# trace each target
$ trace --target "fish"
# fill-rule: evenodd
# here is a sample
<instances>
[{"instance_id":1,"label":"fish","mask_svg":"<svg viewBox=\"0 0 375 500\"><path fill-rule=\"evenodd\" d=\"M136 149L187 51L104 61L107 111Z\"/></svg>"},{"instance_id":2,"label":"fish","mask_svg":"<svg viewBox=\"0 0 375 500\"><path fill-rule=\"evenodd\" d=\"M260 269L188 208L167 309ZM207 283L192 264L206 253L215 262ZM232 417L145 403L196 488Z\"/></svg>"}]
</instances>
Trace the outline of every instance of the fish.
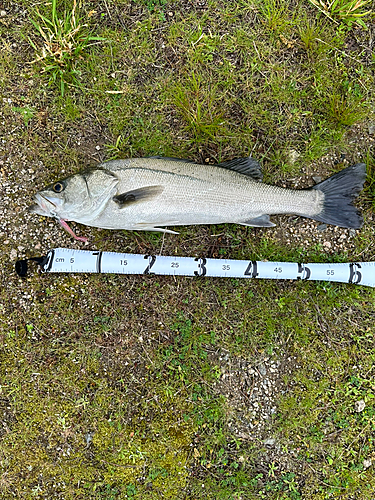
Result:
<instances>
[{"instance_id":1,"label":"fish","mask_svg":"<svg viewBox=\"0 0 375 500\"><path fill-rule=\"evenodd\" d=\"M346 228L359 229L364 222L353 201L362 189L366 178L366 166L363 162L347 167L311 188L298 190L289 189L263 183L261 167L258 161L250 157L239 158L214 165L196 163L189 160L156 156L152 157L112 160L100 164L96 167L57 181L37 192L34 197L34 204L28 208L31 213L55 218L66 231L77 240L87 241L86 237L76 236L67 222L72 221L89 226L113 230L154 231L179 234L165 227L191 225L233 223L246 226L265 227L275 226L270 219L271 214L291 214Z\"/></svg>"}]
</instances>

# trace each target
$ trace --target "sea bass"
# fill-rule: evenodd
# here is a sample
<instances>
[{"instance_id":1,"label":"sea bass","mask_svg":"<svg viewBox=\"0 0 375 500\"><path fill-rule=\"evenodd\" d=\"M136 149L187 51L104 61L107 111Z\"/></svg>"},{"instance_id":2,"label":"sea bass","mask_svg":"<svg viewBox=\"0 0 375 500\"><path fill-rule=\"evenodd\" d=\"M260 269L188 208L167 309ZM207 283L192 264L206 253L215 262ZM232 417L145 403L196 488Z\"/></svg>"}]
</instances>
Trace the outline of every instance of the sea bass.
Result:
<instances>
[{"instance_id":1,"label":"sea bass","mask_svg":"<svg viewBox=\"0 0 375 500\"><path fill-rule=\"evenodd\" d=\"M28 209L33 213L56 218L67 231L77 239L87 241L82 237L77 237L65 221L74 221L85 225L108 229L122 229L175 233L163 226L233 223L249 226L270 227L275 225L270 221L269 214L293 214L347 228L361 228L363 220L352 202L363 187L366 176L366 164L360 163L347 168L309 189L295 190L262 184L262 174L259 163L251 158L242 158L214 165L201 165L187 160L159 157L149 157L108 161L91 170L72 175L56 182L36 193L34 205Z\"/></svg>"}]
</instances>

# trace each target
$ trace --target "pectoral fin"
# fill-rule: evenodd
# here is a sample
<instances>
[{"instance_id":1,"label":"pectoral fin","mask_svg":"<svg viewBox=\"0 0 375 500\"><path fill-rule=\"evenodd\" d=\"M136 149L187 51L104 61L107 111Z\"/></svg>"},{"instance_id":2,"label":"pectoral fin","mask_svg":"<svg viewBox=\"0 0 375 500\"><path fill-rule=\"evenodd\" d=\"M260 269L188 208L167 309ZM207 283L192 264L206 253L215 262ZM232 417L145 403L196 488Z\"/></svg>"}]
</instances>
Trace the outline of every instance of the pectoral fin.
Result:
<instances>
[{"instance_id":1,"label":"pectoral fin","mask_svg":"<svg viewBox=\"0 0 375 500\"><path fill-rule=\"evenodd\" d=\"M142 201L147 201L160 194L163 192L164 188L163 186L156 185L154 186L147 186L137 189L120 194L113 197L113 201L117 203L120 209L135 203Z\"/></svg>"},{"instance_id":2,"label":"pectoral fin","mask_svg":"<svg viewBox=\"0 0 375 500\"><path fill-rule=\"evenodd\" d=\"M242 221L238 223L248 226L261 227L273 227L276 225L270 221L269 215L265 214L258 217L245 221Z\"/></svg>"}]
</instances>

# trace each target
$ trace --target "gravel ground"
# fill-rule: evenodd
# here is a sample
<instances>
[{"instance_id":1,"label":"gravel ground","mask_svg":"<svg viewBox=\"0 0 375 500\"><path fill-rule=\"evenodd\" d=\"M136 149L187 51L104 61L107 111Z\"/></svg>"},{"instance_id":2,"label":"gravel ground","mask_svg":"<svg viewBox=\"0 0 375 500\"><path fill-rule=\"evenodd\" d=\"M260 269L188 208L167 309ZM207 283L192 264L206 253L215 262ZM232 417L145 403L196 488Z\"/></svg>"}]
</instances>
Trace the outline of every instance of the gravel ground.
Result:
<instances>
[{"instance_id":1,"label":"gravel ground","mask_svg":"<svg viewBox=\"0 0 375 500\"><path fill-rule=\"evenodd\" d=\"M282 381L283 375L291 372L291 366L296 369L295 362L291 357L275 356L265 356L252 363L246 360L232 356L227 352L223 350L212 355L212 361L219 366L220 374L218 381L214 384L217 392L225 396L229 409L229 425L233 434L242 439L255 440L262 440L266 445L273 446L276 440L271 436L265 437L277 409L277 400L280 394L285 392L285 385Z\"/></svg>"},{"instance_id":2,"label":"gravel ground","mask_svg":"<svg viewBox=\"0 0 375 500\"><path fill-rule=\"evenodd\" d=\"M261 451L257 463L257 471L268 473L270 464L276 460L286 470L301 469L302 465L295 459L300 451L290 446L286 449L279 441L277 434L273 431L280 395L287 393L287 386L284 381L299 367L295 357L275 352L272 356L261 356L253 362L234 356L224 350L211 354L211 359L219 368L220 374L218 380L214 385L214 390L225 397L227 405L228 423L231 434L242 441L252 442Z\"/></svg>"}]
</instances>

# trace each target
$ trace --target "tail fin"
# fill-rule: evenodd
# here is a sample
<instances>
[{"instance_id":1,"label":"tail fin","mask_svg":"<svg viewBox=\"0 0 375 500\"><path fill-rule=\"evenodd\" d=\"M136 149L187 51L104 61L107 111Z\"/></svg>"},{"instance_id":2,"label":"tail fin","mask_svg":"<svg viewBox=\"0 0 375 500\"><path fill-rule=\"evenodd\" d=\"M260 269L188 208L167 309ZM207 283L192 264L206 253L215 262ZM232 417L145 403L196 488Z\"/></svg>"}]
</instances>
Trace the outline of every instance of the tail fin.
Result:
<instances>
[{"instance_id":1,"label":"tail fin","mask_svg":"<svg viewBox=\"0 0 375 500\"><path fill-rule=\"evenodd\" d=\"M338 172L312 188L323 192L325 197L322 211L312 218L318 221L343 227L357 229L362 227L363 219L357 209L352 203L353 200L363 188L364 183L366 179L366 165L362 162Z\"/></svg>"}]
</instances>

